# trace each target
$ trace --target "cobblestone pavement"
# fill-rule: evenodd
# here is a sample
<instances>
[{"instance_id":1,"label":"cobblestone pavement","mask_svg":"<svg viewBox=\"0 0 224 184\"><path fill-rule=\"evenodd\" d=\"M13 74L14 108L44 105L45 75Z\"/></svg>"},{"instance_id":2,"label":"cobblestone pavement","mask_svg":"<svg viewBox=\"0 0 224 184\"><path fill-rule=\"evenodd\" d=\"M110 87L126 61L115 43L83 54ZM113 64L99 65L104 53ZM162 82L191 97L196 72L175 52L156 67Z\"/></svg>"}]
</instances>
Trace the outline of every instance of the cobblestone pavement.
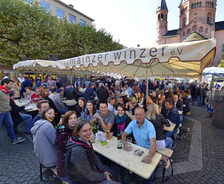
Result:
<instances>
[{"instance_id":1,"label":"cobblestone pavement","mask_svg":"<svg viewBox=\"0 0 224 184\"><path fill-rule=\"evenodd\" d=\"M224 143L224 130L220 130L215 128L212 124L212 119L208 118L208 115L206 111L205 107L192 106L192 113L190 118L185 118L183 125L184 128L189 128L192 130L195 122L191 120L193 119L199 121L201 126L202 162L202 168L191 172L184 172L180 174L174 174L169 180L164 183L169 184L224 184ZM53 177L49 171L44 171L44 176L49 176L45 178L45 182L40 182L39 171L39 165L33 151L32 143L30 138L26 136L26 141L22 144L12 145L7 135L6 130L2 124L0 132L0 184L40 184L44 183L49 184L59 184L60 182L58 179ZM184 139L175 140L176 145L173 156L174 164L183 163L189 160L189 153L190 147L192 143L191 141L192 137L192 131L188 133ZM161 178L159 174L157 174L156 184L161 183Z\"/></svg>"}]
</instances>

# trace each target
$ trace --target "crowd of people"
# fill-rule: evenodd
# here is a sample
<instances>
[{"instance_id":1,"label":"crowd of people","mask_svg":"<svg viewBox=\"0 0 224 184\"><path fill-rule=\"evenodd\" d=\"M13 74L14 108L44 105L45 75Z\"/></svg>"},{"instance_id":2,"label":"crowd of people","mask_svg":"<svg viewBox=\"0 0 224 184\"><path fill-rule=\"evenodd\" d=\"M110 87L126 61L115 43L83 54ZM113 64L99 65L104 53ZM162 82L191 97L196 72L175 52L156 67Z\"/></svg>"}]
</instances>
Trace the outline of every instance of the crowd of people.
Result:
<instances>
[{"instance_id":1,"label":"crowd of people","mask_svg":"<svg viewBox=\"0 0 224 184\"><path fill-rule=\"evenodd\" d=\"M48 168L52 168L56 167L58 175L61 180L76 184L91 183L114 183L121 182L120 176L114 177L119 169L109 171L107 165L107 160L102 163L100 155L95 154L90 140L92 123L96 122L99 130L105 132L112 132L115 137L117 133L122 134L123 149L128 151L127 137L131 136L134 143L149 150L148 154L142 158L142 162L151 163L153 156L157 150L166 148L173 149L175 145L175 137L184 121L184 115L191 115L190 102L193 104L204 105L206 101L206 96L208 89L207 84L203 84L189 83L160 80L148 81L149 91L146 91L146 80L139 82L129 79L115 79L111 78L89 79L82 80L77 77L73 84L67 81L65 84L59 77L55 80L49 75L43 83L38 77L35 83L19 74L19 77L13 77L7 76L1 81L0 90L0 123L6 126L8 135L11 139L12 143L15 144L23 142L26 139L22 137L16 137L17 127L20 122L25 121L26 128L25 130L26 134L31 135L33 140L34 150L40 164ZM29 102L36 104L39 113L30 115L24 109L26 105L19 107L14 100L24 98ZM169 127L171 123L175 124L174 130L170 132L164 130L164 125ZM76 100L76 104L69 106L62 101L65 100ZM144 180L145 183L152 183L155 178L155 172L149 180ZM118 182L110 180L112 175Z\"/></svg>"}]
</instances>

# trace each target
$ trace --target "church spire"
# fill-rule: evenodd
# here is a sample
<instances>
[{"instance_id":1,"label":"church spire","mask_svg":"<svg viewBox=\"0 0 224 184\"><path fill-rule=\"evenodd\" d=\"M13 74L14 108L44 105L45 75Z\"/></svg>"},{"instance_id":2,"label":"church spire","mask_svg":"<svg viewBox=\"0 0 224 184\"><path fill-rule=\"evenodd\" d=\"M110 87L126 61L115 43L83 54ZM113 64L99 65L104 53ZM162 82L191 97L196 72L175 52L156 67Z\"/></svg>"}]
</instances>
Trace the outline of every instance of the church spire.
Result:
<instances>
[{"instance_id":1,"label":"church spire","mask_svg":"<svg viewBox=\"0 0 224 184\"><path fill-rule=\"evenodd\" d=\"M183 2L183 0L181 0L179 7L180 6L181 6Z\"/></svg>"},{"instance_id":2,"label":"church spire","mask_svg":"<svg viewBox=\"0 0 224 184\"><path fill-rule=\"evenodd\" d=\"M159 2L157 10L168 10L166 3L166 1L164 0L159 0Z\"/></svg>"}]
</instances>

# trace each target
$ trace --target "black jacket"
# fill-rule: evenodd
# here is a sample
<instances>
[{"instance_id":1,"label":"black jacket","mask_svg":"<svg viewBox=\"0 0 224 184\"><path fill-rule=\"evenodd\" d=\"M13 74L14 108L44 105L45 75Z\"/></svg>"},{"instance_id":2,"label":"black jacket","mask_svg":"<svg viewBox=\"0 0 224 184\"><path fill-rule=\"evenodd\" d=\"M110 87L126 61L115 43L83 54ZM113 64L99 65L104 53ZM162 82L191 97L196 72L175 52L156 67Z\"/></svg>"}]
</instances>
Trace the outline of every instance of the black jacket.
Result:
<instances>
[{"instance_id":1,"label":"black jacket","mask_svg":"<svg viewBox=\"0 0 224 184\"><path fill-rule=\"evenodd\" d=\"M11 99L10 100L10 104L11 108L12 108L10 112L12 117L12 119L15 125L17 125L21 122L23 121L23 120L19 112L24 111L24 106L20 107L16 105L14 101Z\"/></svg>"},{"instance_id":2,"label":"black jacket","mask_svg":"<svg viewBox=\"0 0 224 184\"><path fill-rule=\"evenodd\" d=\"M106 88L101 86L101 87L97 89L96 94L97 92L97 96L99 100L99 103L103 102L107 102L108 96L109 98L109 93L107 89Z\"/></svg>"},{"instance_id":3,"label":"black jacket","mask_svg":"<svg viewBox=\"0 0 224 184\"><path fill-rule=\"evenodd\" d=\"M65 166L67 175L70 183L75 184L92 184L100 182L107 179L104 173L107 169L106 168L96 156L93 149L92 145L88 145L86 142L79 140L81 139L76 139L72 136L68 141L66 145L67 151L65 158Z\"/></svg>"},{"instance_id":4,"label":"black jacket","mask_svg":"<svg viewBox=\"0 0 224 184\"><path fill-rule=\"evenodd\" d=\"M168 120L166 119L161 115L157 115L155 120L148 120L154 125L156 133L156 140L161 140L166 139L166 136L164 130L163 125L165 125L169 127L170 125Z\"/></svg>"}]
</instances>

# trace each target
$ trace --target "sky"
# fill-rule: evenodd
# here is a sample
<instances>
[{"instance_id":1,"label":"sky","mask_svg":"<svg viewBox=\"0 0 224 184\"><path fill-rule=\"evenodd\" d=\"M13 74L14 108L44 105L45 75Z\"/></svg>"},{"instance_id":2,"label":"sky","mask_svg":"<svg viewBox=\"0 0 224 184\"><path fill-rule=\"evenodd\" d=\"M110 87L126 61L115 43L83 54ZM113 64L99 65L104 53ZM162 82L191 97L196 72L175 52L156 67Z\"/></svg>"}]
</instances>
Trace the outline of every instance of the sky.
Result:
<instances>
[{"instance_id":1,"label":"sky","mask_svg":"<svg viewBox=\"0 0 224 184\"><path fill-rule=\"evenodd\" d=\"M113 40L118 42L128 47L136 47L139 43L141 47L148 47L156 43L156 10L158 6L158 0L60 0L68 4L72 4L75 9L81 12L95 20L93 23L96 26L97 30L102 29L109 33L113 36ZM166 0L167 5L168 9L168 30L177 29L179 26L179 5L181 0ZM216 21L224 21L224 16L222 10L224 10L224 4L223 0L217 0Z\"/></svg>"}]
</instances>

